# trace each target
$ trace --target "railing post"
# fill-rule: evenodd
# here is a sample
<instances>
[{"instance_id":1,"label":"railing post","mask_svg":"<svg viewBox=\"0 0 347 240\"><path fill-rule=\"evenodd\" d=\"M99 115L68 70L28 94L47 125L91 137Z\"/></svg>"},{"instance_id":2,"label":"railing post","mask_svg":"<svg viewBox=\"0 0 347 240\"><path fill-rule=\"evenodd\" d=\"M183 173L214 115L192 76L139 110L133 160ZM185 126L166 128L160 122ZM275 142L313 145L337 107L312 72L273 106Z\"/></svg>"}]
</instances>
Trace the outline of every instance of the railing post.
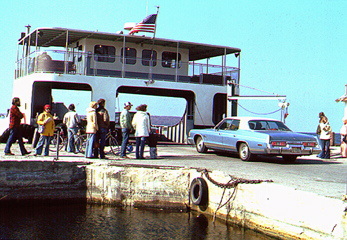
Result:
<instances>
[{"instance_id":1,"label":"railing post","mask_svg":"<svg viewBox=\"0 0 347 240\"><path fill-rule=\"evenodd\" d=\"M54 160L59 160L59 151L60 137L60 130L58 127L57 131L57 135L56 138L57 136L56 145L56 158L55 156Z\"/></svg>"}]
</instances>

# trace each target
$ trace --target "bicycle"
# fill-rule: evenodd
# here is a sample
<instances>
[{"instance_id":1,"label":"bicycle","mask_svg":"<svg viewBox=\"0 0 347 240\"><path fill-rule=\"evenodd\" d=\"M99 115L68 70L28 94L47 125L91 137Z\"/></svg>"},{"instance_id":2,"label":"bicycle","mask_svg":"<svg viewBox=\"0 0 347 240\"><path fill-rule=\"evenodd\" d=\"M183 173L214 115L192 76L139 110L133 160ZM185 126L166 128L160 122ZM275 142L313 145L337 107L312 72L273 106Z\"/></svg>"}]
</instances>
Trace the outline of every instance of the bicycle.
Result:
<instances>
[{"instance_id":1,"label":"bicycle","mask_svg":"<svg viewBox=\"0 0 347 240\"><path fill-rule=\"evenodd\" d=\"M109 129L108 133L106 135L106 146L107 144L110 148L110 151L108 151L114 154L114 155L118 155L120 152L120 147L116 137L117 137L117 132L113 130Z\"/></svg>"},{"instance_id":2,"label":"bicycle","mask_svg":"<svg viewBox=\"0 0 347 240\"><path fill-rule=\"evenodd\" d=\"M68 142L68 139L62 128L57 128L54 133L53 138L52 136L51 142L49 148L50 151L55 152L58 150L60 151L64 148L66 150ZM58 146L58 142L59 140L59 144Z\"/></svg>"},{"instance_id":3,"label":"bicycle","mask_svg":"<svg viewBox=\"0 0 347 240\"><path fill-rule=\"evenodd\" d=\"M118 135L116 131L110 129L107 134L106 137L106 143L110 148L110 149L109 153L113 153L115 155L120 155L121 146L120 145L117 140L117 135ZM130 153L133 151L133 146L130 144L128 144L126 150L129 154Z\"/></svg>"},{"instance_id":4,"label":"bicycle","mask_svg":"<svg viewBox=\"0 0 347 240\"><path fill-rule=\"evenodd\" d=\"M79 129L77 134L75 136L75 141L74 141L76 152L83 153L85 153L87 138L87 134L82 134L80 129Z\"/></svg>"},{"instance_id":5,"label":"bicycle","mask_svg":"<svg viewBox=\"0 0 347 240\"><path fill-rule=\"evenodd\" d=\"M55 152L56 152L58 148L60 152L62 150L66 151L67 149L68 142L68 138L63 129L62 128L58 128L55 132L53 137L51 140L50 151ZM75 146L75 152L78 153L84 153L85 151L86 146L87 134L82 134L80 128L75 136L74 144ZM58 140L59 137L59 146L57 146Z\"/></svg>"}]
</instances>

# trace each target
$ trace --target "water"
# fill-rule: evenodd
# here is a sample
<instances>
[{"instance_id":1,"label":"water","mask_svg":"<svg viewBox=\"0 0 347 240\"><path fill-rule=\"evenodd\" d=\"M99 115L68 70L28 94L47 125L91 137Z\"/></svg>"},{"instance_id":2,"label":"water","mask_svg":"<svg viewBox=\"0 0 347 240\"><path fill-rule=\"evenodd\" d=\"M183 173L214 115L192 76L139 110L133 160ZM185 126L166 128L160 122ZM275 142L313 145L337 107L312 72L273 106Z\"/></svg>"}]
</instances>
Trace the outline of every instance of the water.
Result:
<instances>
[{"instance_id":1,"label":"water","mask_svg":"<svg viewBox=\"0 0 347 240\"><path fill-rule=\"evenodd\" d=\"M271 238L256 232L233 225L226 225L219 221L213 222L210 217L193 213L179 213L133 209L124 209L100 206L92 206L91 205L39 206L0 207L0 239L90 239L132 239L130 240L159 239L230 239L237 240L241 239L254 240L266 240Z\"/></svg>"}]
</instances>

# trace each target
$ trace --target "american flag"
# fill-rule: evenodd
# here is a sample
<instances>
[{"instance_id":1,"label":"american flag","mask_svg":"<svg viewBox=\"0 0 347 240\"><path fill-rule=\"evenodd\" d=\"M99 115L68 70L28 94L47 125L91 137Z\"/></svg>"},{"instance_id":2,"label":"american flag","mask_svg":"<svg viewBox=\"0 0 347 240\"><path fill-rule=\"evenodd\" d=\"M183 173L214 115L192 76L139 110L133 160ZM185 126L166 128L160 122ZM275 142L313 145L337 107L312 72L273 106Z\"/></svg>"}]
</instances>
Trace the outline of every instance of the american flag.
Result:
<instances>
[{"instance_id":1,"label":"american flag","mask_svg":"<svg viewBox=\"0 0 347 240\"><path fill-rule=\"evenodd\" d=\"M148 16L142 21L132 28L129 34L132 34L140 32L148 32L153 33L155 32L156 24L156 20L157 14L152 14Z\"/></svg>"}]
</instances>

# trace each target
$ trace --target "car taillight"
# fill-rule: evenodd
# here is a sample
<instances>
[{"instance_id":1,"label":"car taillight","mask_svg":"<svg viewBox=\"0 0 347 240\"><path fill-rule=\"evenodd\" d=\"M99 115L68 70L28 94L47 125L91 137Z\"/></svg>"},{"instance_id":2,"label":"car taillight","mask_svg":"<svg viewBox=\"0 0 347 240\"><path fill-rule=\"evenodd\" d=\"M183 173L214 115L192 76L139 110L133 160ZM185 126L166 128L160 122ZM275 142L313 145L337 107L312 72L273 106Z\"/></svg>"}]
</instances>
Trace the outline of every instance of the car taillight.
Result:
<instances>
[{"instance_id":1,"label":"car taillight","mask_svg":"<svg viewBox=\"0 0 347 240\"><path fill-rule=\"evenodd\" d=\"M316 143L314 142L303 142L303 146L308 147L315 147L316 145Z\"/></svg>"},{"instance_id":2,"label":"car taillight","mask_svg":"<svg viewBox=\"0 0 347 240\"><path fill-rule=\"evenodd\" d=\"M284 141L272 141L271 144L273 146L285 146L288 144Z\"/></svg>"}]
</instances>

